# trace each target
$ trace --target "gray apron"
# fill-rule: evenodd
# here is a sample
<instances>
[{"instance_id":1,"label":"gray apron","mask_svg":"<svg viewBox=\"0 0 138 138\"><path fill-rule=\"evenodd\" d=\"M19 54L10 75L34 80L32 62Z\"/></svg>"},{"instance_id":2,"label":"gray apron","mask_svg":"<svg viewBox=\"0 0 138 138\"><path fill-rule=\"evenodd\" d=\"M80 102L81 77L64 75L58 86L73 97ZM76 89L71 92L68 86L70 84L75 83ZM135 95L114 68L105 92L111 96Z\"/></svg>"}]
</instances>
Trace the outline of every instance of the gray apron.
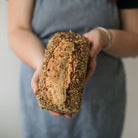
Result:
<instances>
[{"instance_id":1,"label":"gray apron","mask_svg":"<svg viewBox=\"0 0 138 138\"><path fill-rule=\"evenodd\" d=\"M73 115L72 119L67 119L64 117L54 117L46 110L39 109L35 94L34 96L31 87L31 80L34 70L24 63L21 63L20 78L20 93L21 109L23 133L25 138L120 138L122 131L124 119L126 97L125 84L125 77L124 68L121 60L110 56L101 51L97 58L97 65L96 70L88 82L85 86L82 105L80 112L76 115ZM67 31L72 30L73 32L83 34L98 26L101 26L107 28L119 28L120 25L119 20L118 10L115 4L111 4L104 0L36 0L32 22L32 25L34 32L46 46L47 43L54 33L63 31Z\"/></svg>"}]
</instances>

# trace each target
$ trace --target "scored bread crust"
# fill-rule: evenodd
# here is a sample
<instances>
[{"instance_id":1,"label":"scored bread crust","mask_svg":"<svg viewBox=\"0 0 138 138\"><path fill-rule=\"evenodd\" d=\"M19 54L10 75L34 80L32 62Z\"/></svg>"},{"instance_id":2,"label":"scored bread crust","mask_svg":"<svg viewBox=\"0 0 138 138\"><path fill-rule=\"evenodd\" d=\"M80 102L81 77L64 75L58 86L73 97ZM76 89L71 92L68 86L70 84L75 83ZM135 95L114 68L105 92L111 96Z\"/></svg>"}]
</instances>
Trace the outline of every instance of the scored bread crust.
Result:
<instances>
[{"instance_id":1,"label":"scored bread crust","mask_svg":"<svg viewBox=\"0 0 138 138\"><path fill-rule=\"evenodd\" d=\"M42 65L41 71L39 76L38 91L37 99L40 107L43 109L64 113L74 114L79 112L81 106L83 95L84 85L85 75L86 77L87 65L89 56L90 48L90 43L88 39L82 35L74 33L70 31L71 32L67 32L55 33L54 35L48 42L48 44L46 48Z\"/></svg>"}]
</instances>

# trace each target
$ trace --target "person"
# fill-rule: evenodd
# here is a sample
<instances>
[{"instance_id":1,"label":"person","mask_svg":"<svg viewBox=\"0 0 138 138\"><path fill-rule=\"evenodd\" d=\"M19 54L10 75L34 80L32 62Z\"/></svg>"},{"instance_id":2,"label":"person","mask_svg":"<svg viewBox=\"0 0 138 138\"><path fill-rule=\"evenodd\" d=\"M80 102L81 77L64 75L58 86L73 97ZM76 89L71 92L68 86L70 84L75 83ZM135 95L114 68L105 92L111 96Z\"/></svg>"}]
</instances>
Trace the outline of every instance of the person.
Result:
<instances>
[{"instance_id":1,"label":"person","mask_svg":"<svg viewBox=\"0 0 138 138\"><path fill-rule=\"evenodd\" d=\"M54 0L8 0L8 34L11 47L17 56L22 60L20 74L20 96L24 137L27 138L84 138L120 138L122 133L123 125L125 116L126 96L125 72L121 57L136 57L138 54L138 0L122 0L118 1L106 0ZM90 40L91 44L91 49L84 89L82 105L79 113L74 115L58 113L41 109L38 105L36 98L38 84L38 80L44 53L48 40L52 37L54 33L68 31L72 30L73 32L82 34Z\"/></svg>"}]
</instances>

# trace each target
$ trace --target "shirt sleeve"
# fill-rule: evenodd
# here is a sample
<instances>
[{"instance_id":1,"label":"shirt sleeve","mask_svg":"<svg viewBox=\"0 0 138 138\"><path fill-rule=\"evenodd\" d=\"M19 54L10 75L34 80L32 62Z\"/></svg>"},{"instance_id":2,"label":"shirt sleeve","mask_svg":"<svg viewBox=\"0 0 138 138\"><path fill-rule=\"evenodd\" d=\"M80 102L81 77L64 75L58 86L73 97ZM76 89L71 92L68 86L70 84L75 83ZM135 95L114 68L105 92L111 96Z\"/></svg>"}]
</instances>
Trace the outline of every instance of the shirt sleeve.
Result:
<instances>
[{"instance_id":1,"label":"shirt sleeve","mask_svg":"<svg viewBox=\"0 0 138 138\"><path fill-rule=\"evenodd\" d=\"M118 0L117 5L119 9L125 9L138 8L138 0Z\"/></svg>"}]
</instances>

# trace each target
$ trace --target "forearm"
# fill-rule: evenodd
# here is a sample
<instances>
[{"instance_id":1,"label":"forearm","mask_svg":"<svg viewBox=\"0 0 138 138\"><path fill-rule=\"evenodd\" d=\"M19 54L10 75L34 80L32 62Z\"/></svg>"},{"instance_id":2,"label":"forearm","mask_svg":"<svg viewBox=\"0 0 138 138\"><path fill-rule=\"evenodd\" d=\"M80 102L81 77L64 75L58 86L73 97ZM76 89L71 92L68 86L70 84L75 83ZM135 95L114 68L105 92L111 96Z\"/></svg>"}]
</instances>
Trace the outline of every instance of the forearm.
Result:
<instances>
[{"instance_id":1,"label":"forearm","mask_svg":"<svg viewBox=\"0 0 138 138\"><path fill-rule=\"evenodd\" d=\"M9 33L9 38L11 46L11 47L17 56L23 61L27 64L34 69L37 69L41 64L43 59L44 51L44 45L42 43L32 31L25 29L20 28L18 29L17 29Z\"/></svg>"},{"instance_id":2,"label":"forearm","mask_svg":"<svg viewBox=\"0 0 138 138\"><path fill-rule=\"evenodd\" d=\"M138 56L138 33L124 31L118 30L109 29L111 30L108 30L112 33L113 37L112 47L109 49L104 51L108 54L112 56L121 58L122 57L133 57Z\"/></svg>"}]
</instances>

